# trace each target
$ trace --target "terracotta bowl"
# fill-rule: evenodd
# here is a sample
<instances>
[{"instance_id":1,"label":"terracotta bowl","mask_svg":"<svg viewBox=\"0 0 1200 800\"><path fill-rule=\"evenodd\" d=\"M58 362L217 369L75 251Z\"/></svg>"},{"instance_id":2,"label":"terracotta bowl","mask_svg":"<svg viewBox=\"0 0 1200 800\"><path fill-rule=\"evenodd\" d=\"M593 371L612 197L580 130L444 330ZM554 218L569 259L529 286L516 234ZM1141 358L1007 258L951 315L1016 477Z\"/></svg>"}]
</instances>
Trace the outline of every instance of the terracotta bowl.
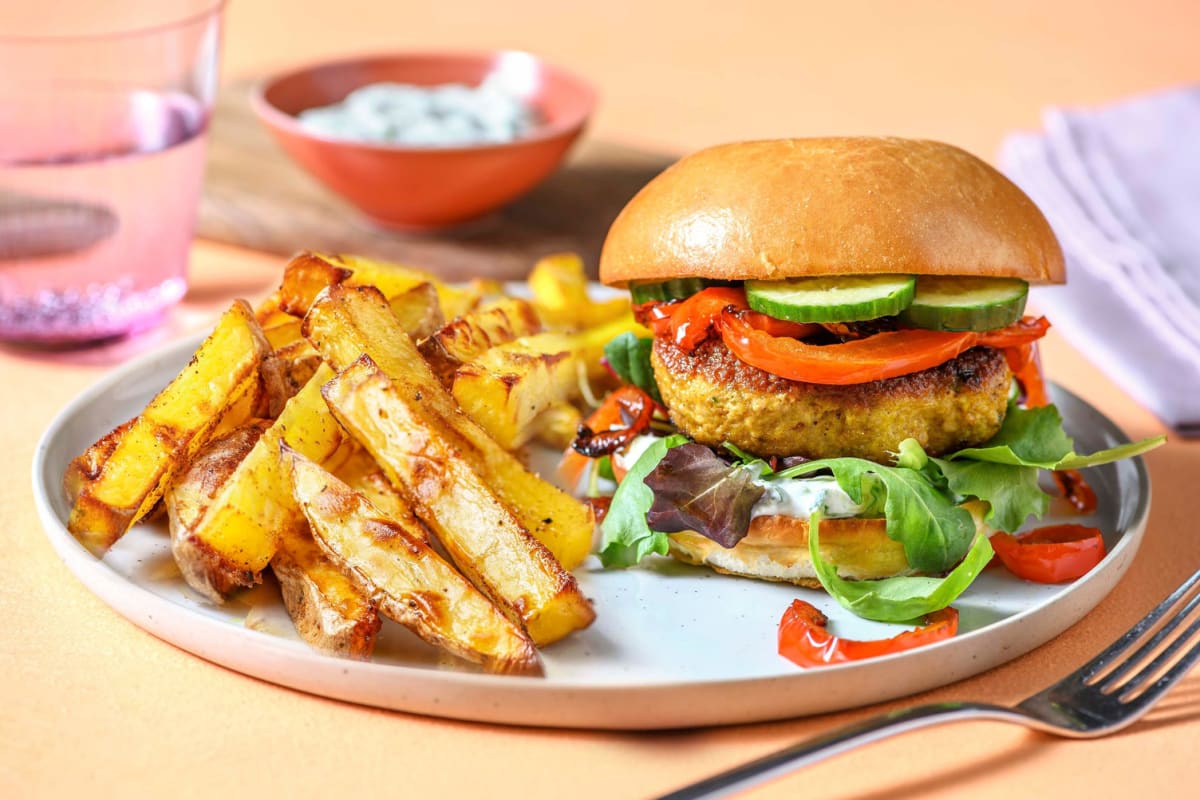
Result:
<instances>
[{"instance_id":1,"label":"terracotta bowl","mask_svg":"<svg viewBox=\"0 0 1200 800\"><path fill-rule=\"evenodd\" d=\"M449 226L482 216L527 193L554 170L584 127L595 104L595 92L585 81L528 53L513 51L478 53L413 53L363 57L299 68L260 83L251 97L253 108L288 154L329 188L350 202L376 223L388 227L416 229ZM523 88L525 99L537 110L543 122L530 134L511 143L442 148L360 143L314 134L303 129L295 115L306 109L341 101L351 90L383 81L424 85L460 83L474 86L496 70L506 70Z\"/></svg>"}]
</instances>

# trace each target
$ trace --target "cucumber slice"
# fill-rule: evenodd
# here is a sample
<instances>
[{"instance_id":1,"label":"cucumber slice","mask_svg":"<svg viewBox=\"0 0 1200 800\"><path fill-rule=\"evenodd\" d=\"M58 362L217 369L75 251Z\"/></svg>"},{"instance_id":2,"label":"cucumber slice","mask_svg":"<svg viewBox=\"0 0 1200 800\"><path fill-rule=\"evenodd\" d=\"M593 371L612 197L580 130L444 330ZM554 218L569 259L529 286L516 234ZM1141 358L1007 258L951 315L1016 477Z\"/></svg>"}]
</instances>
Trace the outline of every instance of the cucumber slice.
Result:
<instances>
[{"instance_id":1,"label":"cucumber slice","mask_svg":"<svg viewBox=\"0 0 1200 800\"><path fill-rule=\"evenodd\" d=\"M878 275L874 276L840 276L801 278L782 281L747 281L745 285L747 300L751 308L779 319L797 322L847 322L874 319L879 317L896 315L907 307L914 297L915 279L910 275Z\"/></svg>"},{"instance_id":2,"label":"cucumber slice","mask_svg":"<svg viewBox=\"0 0 1200 800\"><path fill-rule=\"evenodd\" d=\"M1017 279L960 277L920 277L917 282L916 296L901 316L903 321L915 327L947 331L987 331L1005 327L1019 320L1024 312L1028 291L1028 283Z\"/></svg>"},{"instance_id":3,"label":"cucumber slice","mask_svg":"<svg viewBox=\"0 0 1200 800\"><path fill-rule=\"evenodd\" d=\"M655 282L635 283L630 285L631 299L634 304L639 304L647 302L663 302L673 300L685 299L715 283L701 278L680 278L661 282Z\"/></svg>"}]
</instances>

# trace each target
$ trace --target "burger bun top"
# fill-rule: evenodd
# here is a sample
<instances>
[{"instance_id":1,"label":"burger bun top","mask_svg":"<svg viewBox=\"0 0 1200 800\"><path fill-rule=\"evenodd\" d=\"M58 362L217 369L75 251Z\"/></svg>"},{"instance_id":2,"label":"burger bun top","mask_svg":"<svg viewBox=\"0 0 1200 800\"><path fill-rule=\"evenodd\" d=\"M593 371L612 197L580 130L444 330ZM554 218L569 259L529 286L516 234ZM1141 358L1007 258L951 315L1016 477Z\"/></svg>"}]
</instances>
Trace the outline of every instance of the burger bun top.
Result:
<instances>
[{"instance_id":1,"label":"burger bun top","mask_svg":"<svg viewBox=\"0 0 1200 800\"><path fill-rule=\"evenodd\" d=\"M608 232L600 262L600 280L611 285L689 277L723 280L771 280L824 275L898 274L1019 278L1034 283L1065 283L1063 253L1046 219L1028 196L994 168L959 148L933 141L892 138L847 137L754 141L719 145L687 156L650 181L625 207Z\"/></svg>"}]
</instances>

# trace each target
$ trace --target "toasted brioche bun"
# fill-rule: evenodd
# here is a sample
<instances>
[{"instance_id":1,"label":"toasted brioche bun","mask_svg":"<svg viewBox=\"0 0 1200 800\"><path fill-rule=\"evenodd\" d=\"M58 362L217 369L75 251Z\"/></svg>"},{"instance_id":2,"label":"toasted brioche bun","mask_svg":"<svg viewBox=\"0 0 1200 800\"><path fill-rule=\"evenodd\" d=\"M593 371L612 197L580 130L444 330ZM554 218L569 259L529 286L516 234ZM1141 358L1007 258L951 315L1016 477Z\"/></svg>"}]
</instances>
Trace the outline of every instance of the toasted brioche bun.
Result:
<instances>
[{"instance_id":1,"label":"toasted brioche bun","mask_svg":"<svg viewBox=\"0 0 1200 800\"><path fill-rule=\"evenodd\" d=\"M752 519L748 535L733 548L727 549L706 537L691 531L669 535L670 555L678 560L695 565L707 566L720 573L771 581L785 582L810 588L821 588L809 554L808 519L779 516L763 516ZM839 576L847 579L868 580L916 574L907 561L902 545L886 535L886 519L822 519L819 532L821 554L826 561L836 565ZM983 506L973 501L962 505L972 514L978 535L988 535L991 531L983 522Z\"/></svg>"},{"instance_id":2,"label":"toasted brioche bun","mask_svg":"<svg viewBox=\"0 0 1200 800\"><path fill-rule=\"evenodd\" d=\"M812 588L820 588L808 550L808 520L781 516L765 516L752 519L749 534L733 548L727 549L707 537L689 532L670 534L670 555L686 563L707 566L721 573L795 584ZM913 574L901 544L887 537L885 519L823 519L820 528L820 544L823 558L837 565L839 576L852 579L872 579Z\"/></svg>"},{"instance_id":3,"label":"toasted brioche bun","mask_svg":"<svg viewBox=\"0 0 1200 800\"><path fill-rule=\"evenodd\" d=\"M689 277L728 280L760 279L771 280L820 275L879 274L948 275L1019 278L1034 283L1061 283L1066 280L1062 251L1049 225L1035 204L1014 184L989 165L959 148L933 141L862 137L771 140L735 143L705 149L682 159L647 184L627 205L610 228L600 260L600 280L611 285Z\"/></svg>"}]
</instances>

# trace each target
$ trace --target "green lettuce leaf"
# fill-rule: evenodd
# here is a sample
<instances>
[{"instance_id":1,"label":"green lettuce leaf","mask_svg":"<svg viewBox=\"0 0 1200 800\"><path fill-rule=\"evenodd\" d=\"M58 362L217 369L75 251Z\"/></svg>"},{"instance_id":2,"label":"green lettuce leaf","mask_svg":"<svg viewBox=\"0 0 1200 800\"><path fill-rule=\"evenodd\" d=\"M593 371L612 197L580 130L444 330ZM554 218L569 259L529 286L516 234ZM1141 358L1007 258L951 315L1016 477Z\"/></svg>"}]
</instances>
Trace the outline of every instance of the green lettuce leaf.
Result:
<instances>
[{"instance_id":1,"label":"green lettuce leaf","mask_svg":"<svg viewBox=\"0 0 1200 800\"><path fill-rule=\"evenodd\" d=\"M1166 442L1166 435L1161 435L1125 444L1088 454L1078 454L1072 453L1061 460L1053 469L1060 470L1080 469L1112 462L1142 454L1159 446Z\"/></svg>"},{"instance_id":2,"label":"green lettuce leaf","mask_svg":"<svg viewBox=\"0 0 1200 800\"><path fill-rule=\"evenodd\" d=\"M989 505L984 519L993 527L1013 533L1032 514L1040 518L1048 509L1049 497L1038 485L1038 468L966 459L955 461L929 457L917 441L910 438L901 442L898 454L898 466L921 471L933 485L951 493L956 503L971 498L984 501Z\"/></svg>"},{"instance_id":3,"label":"green lettuce leaf","mask_svg":"<svg viewBox=\"0 0 1200 800\"><path fill-rule=\"evenodd\" d=\"M962 562L943 578L919 577L896 577L879 580L850 581L838 577L836 566L823 560L819 550L819 526L821 515L817 512L809 520L809 551L818 579L827 592L841 605L858 616L883 622L907 622L946 607L959 597L991 560L993 551L986 536L977 537Z\"/></svg>"},{"instance_id":4,"label":"green lettuce leaf","mask_svg":"<svg viewBox=\"0 0 1200 800\"><path fill-rule=\"evenodd\" d=\"M601 526L602 541L599 555L604 567L626 567L633 566L652 553L666 555L668 551L668 534L650 530L646 518L654 500L653 493L643 480L658 464L670 448L690 442L687 437L677 434L658 440L643 452L618 486Z\"/></svg>"},{"instance_id":5,"label":"green lettuce leaf","mask_svg":"<svg viewBox=\"0 0 1200 800\"><path fill-rule=\"evenodd\" d=\"M953 461L963 459L1051 470L1076 469L1108 463L1141 454L1162 444L1166 437L1158 436L1084 455L1075 454L1073 440L1063 430L1061 416L1054 405L1030 409L1010 406L1001 428L993 438L979 447L963 449L947 456L946 460Z\"/></svg>"},{"instance_id":6,"label":"green lettuce leaf","mask_svg":"<svg viewBox=\"0 0 1200 800\"><path fill-rule=\"evenodd\" d=\"M968 498L973 497L988 503L985 521L994 528L1013 533L1022 525L1031 514L1039 518L1045 514L1051 498L1040 488L1038 481L1039 468L970 460L950 461L942 459L930 459L931 463L942 473L950 490L958 497Z\"/></svg>"},{"instance_id":7,"label":"green lettuce leaf","mask_svg":"<svg viewBox=\"0 0 1200 800\"><path fill-rule=\"evenodd\" d=\"M604 348L605 359L623 382L635 385L647 392L656 402L663 403L650 361L653 339L635 336L632 332L626 332L610 341Z\"/></svg>"},{"instance_id":8,"label":"green lettuce leaf","mask_svg":"<svg viewBox=\"0 0 1200 800\"><path fill-rule=\"evenodd\" d=\"M858 458L832 458L807 462L776 473L779 480L794 477L825 469L830 470L841 488L858 504L867 505L877 512L879 494L885 495L882 510L887 522L887 535L902 544L909 564L921 572L942 572L957 564L968 551L975 533L975 524L969 512L956 505L953 498L929 480L925 472L908 467L889 467Z\"/></svg>"}]
</instances>

